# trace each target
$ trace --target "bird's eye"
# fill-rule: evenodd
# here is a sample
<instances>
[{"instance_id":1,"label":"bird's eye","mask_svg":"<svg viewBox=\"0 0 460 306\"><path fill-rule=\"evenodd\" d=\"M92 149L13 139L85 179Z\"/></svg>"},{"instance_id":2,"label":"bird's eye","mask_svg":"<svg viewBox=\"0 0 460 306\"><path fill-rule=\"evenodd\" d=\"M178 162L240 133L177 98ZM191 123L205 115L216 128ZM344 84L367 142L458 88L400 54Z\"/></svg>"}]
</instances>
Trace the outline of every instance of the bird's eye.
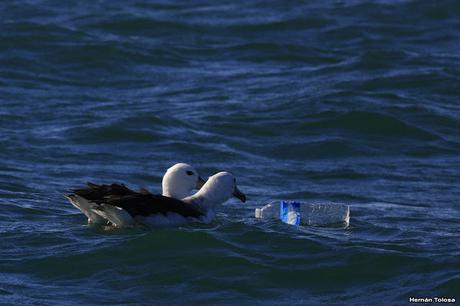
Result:
<instances>
[{"instance_id":1,"label":"bird's eye","mask_svg":"<svg viewBox=\"0 0 460 306\"><path fill-rule=\"evenodd\" d=\"M187 171L186 170L187 175L193 175L194 174L193 171L189 171L191 170Z\"/></svg>"}]
</instances>

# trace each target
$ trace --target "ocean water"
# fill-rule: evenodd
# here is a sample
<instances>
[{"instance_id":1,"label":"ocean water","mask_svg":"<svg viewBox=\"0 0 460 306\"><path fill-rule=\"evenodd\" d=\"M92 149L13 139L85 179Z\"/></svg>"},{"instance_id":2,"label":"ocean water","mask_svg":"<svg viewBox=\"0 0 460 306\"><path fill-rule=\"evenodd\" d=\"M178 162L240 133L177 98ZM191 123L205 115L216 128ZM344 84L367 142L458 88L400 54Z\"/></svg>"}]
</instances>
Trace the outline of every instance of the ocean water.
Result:
<instances>
[{"instance_id":1,"label":"ocean water","mask_svg":"<svg viewBox=\"0 0 460 306\"><path fill-rule=\"evenodd\" d=\"M458 1L121 1L22 1L0 1L0 305L9 305L339 305L407 305L410 297L443 297L460 299L460 54L460 6ZM232 171L249 200L244 205L233 199L220 208L212 224L194 224L178 228L139 228L110 230L86 225L86 219L62 197L66 190L90 181L98 183L122 182L133 188L143 186L159 193L163 171L176 162L189 162L205 177L221 170ZM350 226L293 227L273 221L259 222L253 218L255 208L280 199L319 203L345 203L351 206Z\"/></svg>"}]
</instances>

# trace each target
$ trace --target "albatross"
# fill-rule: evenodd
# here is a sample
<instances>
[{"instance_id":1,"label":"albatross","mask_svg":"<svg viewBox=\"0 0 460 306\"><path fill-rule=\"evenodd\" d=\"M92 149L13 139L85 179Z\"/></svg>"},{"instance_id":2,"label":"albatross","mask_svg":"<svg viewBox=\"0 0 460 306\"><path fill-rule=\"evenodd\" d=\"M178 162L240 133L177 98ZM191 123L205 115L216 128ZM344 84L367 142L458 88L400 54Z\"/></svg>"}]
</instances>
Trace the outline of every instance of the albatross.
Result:
<instances>
[{"instance_id":1,"label":"albatross","mask_svg":"<svg viewBox=\"0 0 460 306\"><path fill-rule=\"evenodd\" d=\"M86 215L89 224L107 223L107 219L94 212L94 207L103 203L116 203L123 206L130 205L139 201L148 201L154 199L157 201L161 198L161 204L156 207L159 211L165 211L165 207L172 201L170 198L181 199L189 196L193 189L199 189L206 183L203 179L193 167L185 163L178 163L167 169L162 180L162 196L150 193L147 189L141 188L138 192L130 189L123 184L100 185L88 182L86 187L72 190L70 194L64 195L73 205ZM180 207L171 203L171 210L177 210L186 215L196 215L196 212L190 211L190 207ZM137 212L142 215L142 210Z\"/></svg>"},{"instance_id":2,"label":"albatross","mask_svg":"<svg viewBox=\"0 0 460 306\"><path fill-rule=\"evenodd\" d=\"M245 203L246 197L238 188L236 184L236 179L230 172L219 172L209 178L199 191L192 195L181 200L160 195L155 195L150 193L140 192L121 197L107 198L102 201L93 201L90 207L91 212L108 221L116 227L126 227L131 226L138 222L159 225L180 225L192 221L196 221L208 223L212 220L215 214L215 209L225 202L233 196Z\"/></svg>"}]
</instances>

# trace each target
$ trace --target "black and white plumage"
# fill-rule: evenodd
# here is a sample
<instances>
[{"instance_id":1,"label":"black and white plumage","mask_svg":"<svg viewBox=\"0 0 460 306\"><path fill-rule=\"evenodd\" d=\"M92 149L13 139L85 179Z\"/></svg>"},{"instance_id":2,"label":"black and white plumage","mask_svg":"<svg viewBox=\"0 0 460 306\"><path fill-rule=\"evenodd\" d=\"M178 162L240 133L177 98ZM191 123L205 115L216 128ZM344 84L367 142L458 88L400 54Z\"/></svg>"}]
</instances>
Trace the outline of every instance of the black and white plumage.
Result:
<instances>
[{"instance_id":1,"label":"black and white plumage","mask_svg":"<svg viewBox=\"0 0 460 306\"><path fill-rule=\"evenodd\" d=\"M208 180L198 192L182 200L152 194L145 190L138 192L133 191L122 185L113 184L111 185L101 185L89 184L88 188L74 190L74 192L66 197L75 205L74 201L81 203L86 201L87 205L84 209L80 208L81 210L94 214L118 227L123 227L132 225L138 221L144 223L144 221L158 225L177 225L185 223L193 219L194 221L209 222L214 218L215 208L226 201L232 196L239 198L244 203L247 197L236 187L236 180L233 175L227 172L220 172L208 178Z\"/></svg>"},{"instance_id":2,"label":"black and white plumage","mask_svg":"<svg viewBox=\"0 0 460 306\"><path fill-rule=\"evenodd\" d=\"M88 188L74 189L67 197L72 203L79 202L83 199L88 202L89 210L98 216L103 217L104 208L111 206L120 208L127 212L131 217L145 217L157 214L165 214L172 213L177 214L185 218L198 218L205 215L195 207L183 201L173 198L151 193L144 189L142 189L138 192L131 190L122 184L100 185L88 183Z\"/></svg>"},{"instance_id":3,"label":"black and white plumage","mask_svg":"<svg viewBox=\"0 0 460 306\"><path fill-rule=\"evenodd\" d=\"M101 185L88 183L86 187L72 190L65 196L73 205L88 217L88 223L107 223L108 219L102 209L109 206L118 207L122 209L129 214L140 216L145 216L155 214L166 214L169 212L185 217L199 217L199 213L177 199L177 197L187 197L194 188L199 189L205 183L194 168L187 164L182 163L178 163L168 169L165 174L162 181L163 195L153 194L145 189L137 191L132 190L121 184Z\"/></svg>"}]
</instances>

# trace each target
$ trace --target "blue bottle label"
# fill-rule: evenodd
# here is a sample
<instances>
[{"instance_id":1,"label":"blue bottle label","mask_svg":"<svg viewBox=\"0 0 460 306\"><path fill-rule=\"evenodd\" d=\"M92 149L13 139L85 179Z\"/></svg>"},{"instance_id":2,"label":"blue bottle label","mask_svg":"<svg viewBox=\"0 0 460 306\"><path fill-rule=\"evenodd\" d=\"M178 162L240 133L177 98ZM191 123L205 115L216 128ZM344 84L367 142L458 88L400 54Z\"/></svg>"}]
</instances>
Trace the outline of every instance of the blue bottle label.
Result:
<instances>
[{"instance_id":1,"label":"blue bottle label","mask_svg":"<svg viewBox=\"0 0 460 306\"><path fill-rule=\"evenodd\" d=\"M280 220L285 223L292 225L300 225L300 204L299 202L289 201L281 201L280 204Z\"/></svg>"}]
</instances>

